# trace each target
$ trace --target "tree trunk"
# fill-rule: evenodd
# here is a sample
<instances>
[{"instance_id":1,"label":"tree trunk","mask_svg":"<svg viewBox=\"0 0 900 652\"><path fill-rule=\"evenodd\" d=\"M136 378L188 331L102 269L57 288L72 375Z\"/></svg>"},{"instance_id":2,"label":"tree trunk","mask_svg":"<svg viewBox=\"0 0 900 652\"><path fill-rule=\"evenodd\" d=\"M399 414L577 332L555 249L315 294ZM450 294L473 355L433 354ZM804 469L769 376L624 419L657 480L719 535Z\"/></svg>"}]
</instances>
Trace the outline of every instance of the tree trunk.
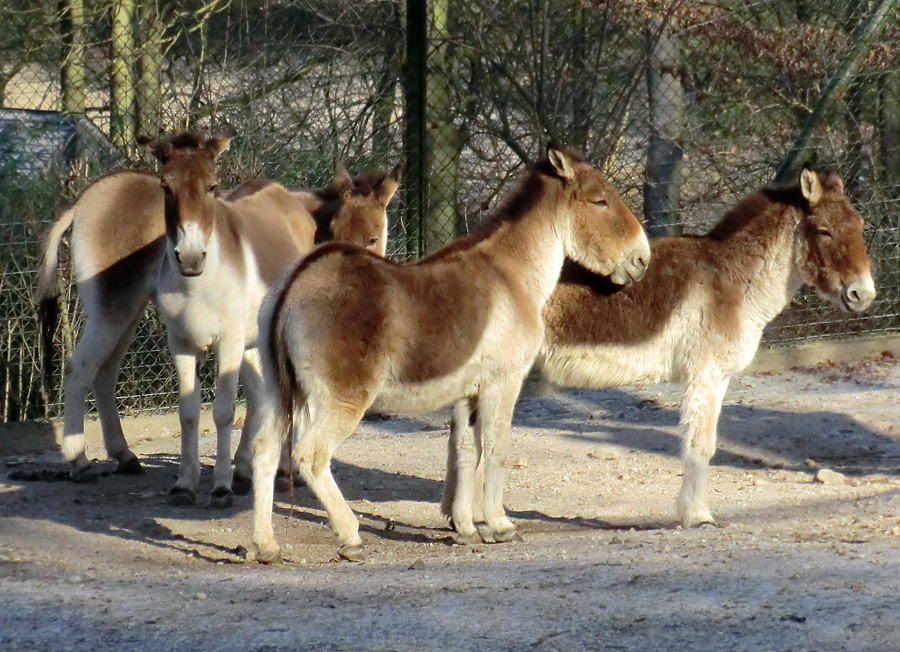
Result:
<instances>
[{"instance_id":1,"label":"tree trunk","mask_svg":"<svg viewBox=\"0 0 900 652\"><path fill-rule=\"evenodd\" d=\"M649 105L650 140L648 148L644 189L644 212L647 223L648 234L656 236L680 232L678 221L682 163L682 148L680 142L684 120L683 113L683 90L678 72L679 60L679 47L677 41L661 23L652 24L646 32L648 55L647 74Z\"/></svg>"},{"instance_id":2,"label":"tree trunk","mask_svg":"<svg viewBox=\"0 0 900 652\"><path fill-rule=\"evenodd\" d=\"M397 82L397 66L398 44L396 39L392 37L391 30L396 28L400 11L396 1L384 4L384 10L382 21L387 27L387 31L385 35L382 65L377 79L373 103L372 134L372 150L374 159L383 165L387 165L392 148L391 129L393 124L395 107L395 97Z\"/></svg>"},{"instance_id":3,"label":"tree trunk","mask_svg":"<svg viewBox=\"0 0 900 652\"><path fill-rule=\"evenodd\" d=\"M406 50L403 74L404 114L404 147L405 161L403 217L406 231L406 256L413 258L423 253L422 234L424 208L425 142L425 92L427 33L427 0L406 0Z\"/></svg>"},{"instance_id":4,"label":"tree trunk","mask_svg":"<svg viewBox=\"0 0 900 652\"><path fill-rule=\"evenodd\" d=\"M136 87L136 130L138 135L156 138L163 129L161 110L161 74L164 27L157 0L139 0L137 26L140 49L137 60L138 72Z\"/></svg>"},{"instance_id":5,"label":"tree trunk","mask_svg":"<svg viewBox=\"0 0 900 652\"><path fill-rule=\"evenodd\" d=\"M62 0L61 5L61 25L64 47L64 55L61 72L61 79L60 112L74 114L83 114L86 106L86 97L84 83L84 16L82 0Z\"/></svg>"},{"instance_id":6,"label":"tree trunk","mask_svg":"<svg viewBox=\"0 0 900 652\"><path fill-rule=\"evenodd\" d=\"M113 0L110 63L110 139L119 149L127 150L134 142L134 104L135 90L132 71L132 64L134 53L134 44L132 28L132 20L134 9L133 0Z\"/></svg>"},{"instance_id":7,"label":"tree trunk","mask_svg":"<svg viewBox=\"0 0 900 652\"><path fill-rule=\"evenodd\" d=\"M84 114L86 106L86 96L84 82L84 30L85 24L82 0L61 0L60 5L61 25L64 47L64 53L60 76L60 111L71 127L63 147L63 159L66 167L70 169L79 156L81 145L74 124L77 115Z\"/></svg>"},{"instance_id":8,"label":"tree trunk","mask_svg":"<svg viewBox=\"0 0 900 652\"><path fill-rule=\"evenodd\" d=\"M461 147L460 136L454 124L454 110L451 93L452 57L449 24L450 0L432 0L429 21L429 46L427 62L426 102L426 173L427 177L425 227L424 234L425 254L432 253L457 236L456 202L459 158Z\"/></svg>"},{"instance_id":9,"label":"tree trunk","mask_svg":"<svg viewBox=\"0 0 900 652\"><path fill-rule=\"evenodd\" d=\"M865 136L863 128L863 124L868 121L865 116L865 95L868 84L861 83L860 79L855 79L850 83L846 97L847 115L847 130L848 142L844 178L845 191L851 197L859 197L861 178L864 174L865 154ZM863 21L863 13L864 9L861 5L847 5L845 9L847 13L843 21L847 33L852 39L852 33Z\"/></svg>"},{"instance_id":10,"label":"tree trunk","mask_svg":"<svg viewBox=\"0 0 900 652\"><path fill-rule=\"evenodd\" d=\"M588 39L597 39L597 34L590 32L588 28L588 9L580 5L572 8L572 21L574 45L572 51L573 82L575 86L572 96L571 117L572 115L571 140L572 146L582 152L588 152L588 142L594 118L593 93L595 73L588 70L587 59L587 54L591 49Z\"/></svg>"}]
</instances>

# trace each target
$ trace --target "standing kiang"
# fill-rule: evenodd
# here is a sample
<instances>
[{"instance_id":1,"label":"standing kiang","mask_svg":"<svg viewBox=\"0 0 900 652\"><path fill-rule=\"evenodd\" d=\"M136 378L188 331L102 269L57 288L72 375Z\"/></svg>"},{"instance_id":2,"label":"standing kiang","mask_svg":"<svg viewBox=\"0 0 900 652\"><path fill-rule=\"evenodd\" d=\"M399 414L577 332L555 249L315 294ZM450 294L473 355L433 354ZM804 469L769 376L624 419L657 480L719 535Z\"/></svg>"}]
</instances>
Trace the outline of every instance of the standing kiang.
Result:
<instances>
[{"instance_id":1,"label":"standing kiang","mask_svg":"<svg viewBox=\"0 0 900 652\"><path fill-rule=\"evenodd\" d=\"M231 135L208 138L186 133L148 145L161 164L160 173L120 172L102 178L87 188L51 228L45 247L37 295L45 302L56 304L56 263L63 232L72 227L70 246L75 280L87 315L82 334L67 365L62 450L74 480L88 479L94 474L84 444L84 402L89 390L94 390L107 454L118 461L118 472L139 474L143 467L127 444L116 407L115 383L123 356L148 303L155 300L167 329L169 344L178 372L182 455L178 479L168 499L175 504L193 504L199 483L198 426L200 403L196 364L210 347L218 356L217 389L213 409L218 445L212 501L221 507L232 503L230 444L239 369L248 395L248 412L236 460L235 492L249 492L249 442L255 422L253 399L260 381L258 355L255 348L257 310L264 293L284 267L312 249L315 242L338 235L383 255L387 230L386 208L398 185L399 167L390 174L372 173L353 180L338 161L332 185L320 191L290 191L271 181L252 181L236 188L225 201L217 196L216 158L230 145Z\"/></svg>"},{"instance_id":2,"label":"standing kiang","mask_svg":"<svg viewBox=\"0 0 900 652\"><path fill-rule=\"evenodd\" d=\"M573 153L552 145L479 232L454 242L416 264L402 265L378 257L360 248L339 244L324 245L302 260L271 291L259 314L267 420L254 444L253 475L255 502L253 541L259 561L277 560L280 551L272 530L273 482L281 445L294 420L293 457L306 484L323 504L341 545L340 556L356 561L365 557L358 523L335 482L329 465L336 447L351 433L369 407L384 413L428 411L462 399L477 408L484 473L484 519L493 541L513 539L517 529L504 511L503 496L511 417L523 377L532 364L543 337L541 311L556 283L566 256L620 284L642 278L650 260L649 245L640 224L600 172ZM476 458L474 440L460 441L455 465L459 486L452 508L453 526L461 540L479 540L472 513Z\"/></svg>"},{"instance_id":3,"label":"standing kiang","mask_svg":"<svg viewBox=\"0 0 900 652\"><path fill-rule=\"evenodd\" d=\"M543 309L545 336L538 359L542 371L551 382L565 387L600 388L637 383L674 382L683 386L680 427L684 477L677 505L678 518L685 528L714 521L708 502L707 481L710 461L716 449L718 418L729 379L751 362L766 326L781 312L804 284L847 313L858 314L870 307L876 293L863 236L863 222L844 193L842 180L833 172L821 176L805 168L797 185L763 187L734 206L706 235L658 238L651 241L652 264L642 282L622 288L574 261L566 261L559 284ZM459 420L455 437L464 437L465 419Z\"/></svg>"}]
</instances>

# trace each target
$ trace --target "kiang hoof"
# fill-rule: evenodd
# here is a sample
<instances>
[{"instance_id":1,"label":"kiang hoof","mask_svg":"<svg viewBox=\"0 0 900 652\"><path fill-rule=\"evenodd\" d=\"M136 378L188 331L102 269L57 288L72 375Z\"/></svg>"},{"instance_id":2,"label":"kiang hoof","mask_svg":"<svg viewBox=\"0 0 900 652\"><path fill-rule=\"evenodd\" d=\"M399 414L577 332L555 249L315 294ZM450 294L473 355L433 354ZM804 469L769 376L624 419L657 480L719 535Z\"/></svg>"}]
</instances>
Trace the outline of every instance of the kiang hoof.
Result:
<instances>
[{"instance_id":1,"label":"kiang hoof","mask_svg":"<svg viewBox=\"0 0 900 652\"><path fill-rule=\"evenodd\" d=\"M519 542L523 540L517 529L508 530L499 532L494 532L492 536L495 543Z\"/></svg>"},{"instance_id":2,"label":"kiang hoof","mask_svg":"<svg viewBox=\"0 0 900 652\"><path fill-rule=\"evenodd\" d=\"M479 533L477 531L470 534L465 534L458 532L454 532L452 536L453 542L459 545L476 545L482 543L483 541Z\"/></svg>"},{"instance_id":3,"label":"kiang hoof","mask_svg":"<svg viewBox=\"0 0 900 652\"><path fill-rule=\"evenodd\" d=\"M70 470L69 477L70 480L76 483L85 483L96 482L99 476L95 466L89 463L87 465L79 467L74 467Z\"/></svg>"},{"instance_id":4,"label":"kiang hoof","mask_svg":"<svg viewBox=\"0 0 900 652\"><path fill-rule=\"evenodd\" d=\"M359 545L345 545L339 549L338 554L341 559L352 562L364 562L366 558L363 546Z\"/></svg>"},{"instance_id":5,"label":"kiang hoof","mask_svg":"<svg viewBox=\"0 0 900 652\"><path fill-rule=\"evenodd\" d=\"M516 541L521 541L521 537L518 533L517 529L513 528L508 530L498 531L492 531L486 523L478 522L476 526L482 539L485 543L504 543Z\"/></svg>"},{"instance_id":6,"label":"kiang hoof","mask_svg":"<svg viewBox=\"0 0 900 652\"><path fill-rule=\"evenodd\" d=\"M171 505L176 506L191 506L195 504L196 500L195 493L191 490L183 487L175 486L169 491L167 502Z\"/></svg>"},{"instance_id":7,"label":"kiang hoof","mask_svg":"<svg viewBox=\"0 0 900 652\"><path fill-rule=\"evenodd\" d=\"M493 533L485 522L478 522L475 524L479 535L483 542L488 543L494 543Z\"/></svg>"},{"instance_id":8,"label":"kiang hoof","mask_svg":"<svg viewBox=\"0 0 900 652\"><path fill-rule=\"evenodd\" d=\"M225 487L217 487L213 489L210 498L210 506L218 508L230 508L233 504L233 494L232 490Z\"/></svg>"},{"instance_id":9,"label":"kiang hoof","mask_svg":"<svg viewBox=\"0 0 900 652\"><path fill-rule=\"evenodd\" d=\"M236 495L245 495L249 494L252 488L252 482L251 478L240 475L236 475L233 477L232 488L232 492Z\"/></svg>"},{"instance_id":10,"label":"kiang hoof","mask_svg":"<svg viewBox=\"0 0 900 652\"><path fill-rule=\"evenodd\" d=\"M716 527L716 523L713 517L708 512L704 514L699 514L682 522L682 527L686 530L691 528L710 527Z\"/></svg>"},{"instance_id":11,"label":"kiang hoof","mask_svg":"<svg viewBox=\"0 0 900 652\"><path fill-rule=\"evenodd\" d=\"M124 461L119 461L115 470L115 474L130 475L140 475L144 473L144 469L138 458L134 457Z\"/></svg>"},{"instance_id":12,"label":"kiang hoof","mask_svg":"<svg viewBox=\"0 0 900 652\"><path fill-rule=\"evenodd\" d=\"M261 564L277 564L282 562L281 550L278 544L264 547L257 547L256 556L256 561Z\"/></svg>"}]
</instances>

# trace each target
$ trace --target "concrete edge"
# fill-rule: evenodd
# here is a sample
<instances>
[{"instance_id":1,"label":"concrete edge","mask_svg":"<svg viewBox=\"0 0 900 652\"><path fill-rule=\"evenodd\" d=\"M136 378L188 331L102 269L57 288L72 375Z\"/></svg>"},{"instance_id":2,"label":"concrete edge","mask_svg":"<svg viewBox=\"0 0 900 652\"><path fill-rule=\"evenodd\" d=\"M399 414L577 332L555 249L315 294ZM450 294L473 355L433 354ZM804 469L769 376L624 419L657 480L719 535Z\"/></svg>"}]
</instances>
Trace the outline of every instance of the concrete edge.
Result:
<instances>
[{"instance_id":1,"label":"concrete edge","mask_svg":"<svg viewBox=\"0 0 900 652\"><path fill-rule=\"evenodd\" d=\"M805 367L811 367L824 363L845 363L887 354L892 357L900 357L900 334L889 335L843 340L821 340L806 342L791 346L767 348L761 346L753 360L744 373L774 372Z\"/></svg>"}]
</instances>

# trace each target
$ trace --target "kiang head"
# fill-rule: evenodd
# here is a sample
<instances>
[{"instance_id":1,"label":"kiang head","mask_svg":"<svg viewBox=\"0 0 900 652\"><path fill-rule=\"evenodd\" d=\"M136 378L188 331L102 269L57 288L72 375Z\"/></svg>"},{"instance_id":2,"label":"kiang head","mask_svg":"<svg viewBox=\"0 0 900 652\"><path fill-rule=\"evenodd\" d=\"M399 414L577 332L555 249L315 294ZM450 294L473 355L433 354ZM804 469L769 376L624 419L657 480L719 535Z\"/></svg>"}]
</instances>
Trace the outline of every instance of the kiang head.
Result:
<instances>
[{"instance_id":1,"label":"kiang head","mask_svg":"<svg viewBox=\"0 0 900 652\"><path fill-rule=\"evenodd\" d=\"M800 190L806 202L806 210L797 230L796 263L803 282L815 288L820 296L849 312L858 313L868 309L876 294L863 235L863 221L844 193L843 182L837 174L831 172L820 178L813 170L803 169L800 179Z\"/></svg>"},{"instance_id":2,"label":"kiang head","mask_svg":"<svg viewBox=\"0 0 900 652\"><path fill-rule=\"evenodd\" d=\"M181 133L166 141L162 140L147 144L150 151L163 164L159 173L161 186L165 196L165 221L169 252L182 275L191 277L200 275L203 271L210 238L215 227L216 207L215 191L219 183L215 165L216 159L228 148L233 135L221 135L207 138L191 133Z\"/></svg>"},{"instance_id":3,"label":"kiang head","mask_svg":"<svg viewBox=\"0 0 900 652\"><path fill-rule=\"evenodd\" d=\"M564 197L568 206L568 231L563 238L565 254L591 271L609 277L612 282L621 285L642 279L650 262L650 247L641 224L624 203L620 196L603 174L574 153L551 144L548 148L546 159L539 164L540 169L555 176L562 182Z\"/></svg>"},{"instance_id":4,"label":"kiang head","mask_svg":"<svg viewBox=\"0 0 900 652\"><path fill-rule=\"evenodd\" d=\"M330 223L332 240L348 242L365 248L381 256L385 256L387 243L388 223L386 209L398 187L402 167L398 164L390 173L372 172L353 179L339 159L335 159L334 164L335 177L332 187L337 197L337 207Z\"/></svg>"}]
</instances>

